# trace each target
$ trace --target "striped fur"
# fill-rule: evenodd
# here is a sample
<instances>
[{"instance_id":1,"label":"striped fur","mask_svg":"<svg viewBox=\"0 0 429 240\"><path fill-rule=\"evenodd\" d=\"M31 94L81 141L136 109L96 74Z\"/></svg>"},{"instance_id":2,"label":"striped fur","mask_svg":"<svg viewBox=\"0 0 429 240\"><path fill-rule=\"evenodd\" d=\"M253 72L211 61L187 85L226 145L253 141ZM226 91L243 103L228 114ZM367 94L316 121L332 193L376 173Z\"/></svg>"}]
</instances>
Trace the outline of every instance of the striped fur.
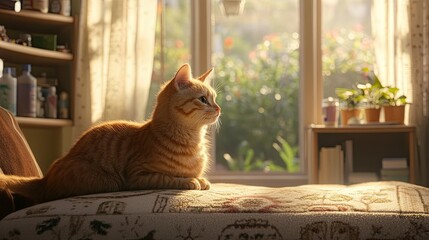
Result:
<instances>
[{"instance_id":1,"label":"striped fur","mask_svg":"<svg viewBox=\"0 0 429 240\"><path fill-rule=\"evenodd\" d=\"M71 149L68 154L54 162L43 179L39 179L0 175L0 188L7 188L33 199L37 202L43 202L72 196L95 193L129 190L166 188L206 190L210 188L210 183L203 176L206 169L208 159L206 135L207 126L217 122L220 112L220 107L215 103L216 92L204 81L211 70L199 78L193 80L189 64L180 68L175 77L161 88L157 98L157 103L151 119L143 123L124 121L115 121L99 124L86 131Z\"/></svg>"}]
</instances>

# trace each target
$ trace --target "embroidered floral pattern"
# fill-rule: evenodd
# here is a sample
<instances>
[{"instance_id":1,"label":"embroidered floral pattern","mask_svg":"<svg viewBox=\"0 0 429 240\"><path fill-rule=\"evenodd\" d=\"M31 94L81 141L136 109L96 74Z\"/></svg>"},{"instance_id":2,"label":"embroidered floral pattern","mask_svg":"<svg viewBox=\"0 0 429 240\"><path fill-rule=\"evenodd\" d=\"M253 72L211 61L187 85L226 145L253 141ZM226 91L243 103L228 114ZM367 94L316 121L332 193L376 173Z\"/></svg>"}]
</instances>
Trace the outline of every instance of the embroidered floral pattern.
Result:
<instances>
[{"instance_id":1,"label":"embroidered floral pattern","mask_svg":"<svg viewBox=\"0 0 429 240\"><path fill-rule=\"evenodd\" d=\"M81 196L40 204L11 214L0 222L0 240L51 239L273 239L429 239L429 189L406 183L396 182L378 182L373 183L344 186L319 185L294 187L274 188L224 184L213 184L213 188L207 191L191 191L169 190L120 192Z\"/></svg>"}]
</instances>

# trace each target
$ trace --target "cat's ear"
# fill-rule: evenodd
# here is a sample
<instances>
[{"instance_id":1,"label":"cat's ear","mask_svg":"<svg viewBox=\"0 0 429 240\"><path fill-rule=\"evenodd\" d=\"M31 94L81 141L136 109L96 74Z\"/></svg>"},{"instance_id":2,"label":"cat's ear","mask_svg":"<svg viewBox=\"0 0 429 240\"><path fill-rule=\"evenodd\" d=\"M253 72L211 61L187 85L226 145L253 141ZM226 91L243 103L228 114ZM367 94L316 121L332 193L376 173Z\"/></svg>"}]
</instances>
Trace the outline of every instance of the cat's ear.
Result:
<instances>
[{"instance_id":1,"label":"cat's ear","mask_svg":"<svg viewBox=\"0 0 429 240\"><path fill-rule=\"evenodd\" d=\"M213 69L212 67L211 69L210 69L205 73L203 74L199 77L197 79L203 82L207 82L211 81L211 79L213 75L212 73Z\"/></svg>"},{"instance_id":2,"label":"cat's ear","mask_svg":"<svg viewBox=\"0 0 429 240\"><path fill-rule=\"evenodd\" d=\"M192 75L190 65L188 64L184 64L177 72L173 80L174 81L174 85L178 91L179 90L186 88L191 85L192 85L191 78L192 80Z\"/></svg>"}]
</instances>

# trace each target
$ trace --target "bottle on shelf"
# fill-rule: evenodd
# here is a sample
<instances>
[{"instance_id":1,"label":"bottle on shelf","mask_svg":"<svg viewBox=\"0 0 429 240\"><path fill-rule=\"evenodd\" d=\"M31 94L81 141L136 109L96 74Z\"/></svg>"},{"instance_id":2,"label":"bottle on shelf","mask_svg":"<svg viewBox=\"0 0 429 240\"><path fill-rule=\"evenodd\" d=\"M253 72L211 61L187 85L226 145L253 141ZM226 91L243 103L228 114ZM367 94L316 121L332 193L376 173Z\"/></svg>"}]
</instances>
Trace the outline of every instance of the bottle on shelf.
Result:
<instances>
[{"instance_id":1,"label":"bottle on shelf","mask_svg":"<svg viewBox=\"0 0 429 240\"><path fill-rule=\"evenodd\" d=\"M3 71L3 75L0 79L0 105L8 110L14 115L16 115L17 90L17 79L12 76L12 68L8 67L6 67Z\"/></svg>"},{"instance_id":2,"label":"bottle on shelf","mask_svg":"<svg viewBox=\"0 0 429 240\"><path fill-rule=\"evenodd\" d=\"M17 115L25 117L36 117L36 111L37 89L37 81L35 77L31 73L31 64L24 64L22 74L18 77L17 82Z\"/></svg>"},{"instance_id":3,"label":"bottle on shelf","mask_svg":"<svg viewBox=\"0 0 429 240\"><path fill-rule=\"evenodd\" d=\"M61 0L60 3L61 3L61 7L60 14L66 16L70 16L71 14L71 0Z\"/></svg>"},{"instance_id":4,"label":"bottle on shelf","mask_svg":"<svg viewBox=\"0 0 429 240\"><path fill-rule=\"evenodd\" d=\"M43 13L48 13L49 7L49 0L32 0L32 8L36 10L38 10Z\"/></svg>"},{"instance_id":5,"label":"bottle on shelf","mask_svg":"<svg viewBox=\"0 0 429 240\"><path fill-rule=\"evenodd\" d=\"M49 12L53 13L58 14L60 13L61 7L60 0L51 0L50 3L50 10Z\"/></svg>"},{"instance_id":6,"label":"bottle on shelf","mask_svg":"<svg viewBox=\"0 0 429 240\"><path fill-rule=\"evenodd\" d=\"M41 118L45 117L45 99L43 95L42 88L41 86L37 86L37 92L36 109L36 116Z\"/></svg>"},{"instance_id":7,"label":"bottle on shelf","mask_svg":"<svg viewBox=\"0 0 429 240\"><path fill-rule=\"evenodd\" d=\"M57 118L57 100L56 87L54 86L50 86L49 89L46 101L47 105L47 111L48 109L47 116L49 118Z\"/></svg>"},{"instance_id":8,"label":"bottle on shelf","mask_svg":"<svg viewBox=\"0 0 429 240\"><path fill-rule=\"evenodd\" d=\"M64 119L68 119L69 117L69 103L68 96L67 92L63 91L62 91L59 96L58 106L59 110L59 118Z\"/></svg>"}]
</instances>

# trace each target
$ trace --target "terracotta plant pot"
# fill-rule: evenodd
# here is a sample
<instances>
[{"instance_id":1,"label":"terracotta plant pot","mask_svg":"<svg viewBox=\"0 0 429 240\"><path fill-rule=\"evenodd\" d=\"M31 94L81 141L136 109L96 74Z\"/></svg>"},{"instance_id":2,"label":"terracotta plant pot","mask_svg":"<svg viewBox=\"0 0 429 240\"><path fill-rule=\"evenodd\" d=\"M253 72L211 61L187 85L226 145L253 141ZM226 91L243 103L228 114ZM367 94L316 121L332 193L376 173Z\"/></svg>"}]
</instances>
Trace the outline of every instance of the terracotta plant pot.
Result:
<instances>
[{"instance_id":1,"label":"terracotta plant pot","mask_svg":"<svg viewBox=\"0 0 429 240\"><path fill-rule=\"evenodd\" d=\"M383 107L385 122L392 122L402 124L404 124L405 106L406 105L402 105L400 106L385 106Z\"/></svg>"},{"instance_id":2,"label":"terracotta plant pot","mask_svg":"<svg viewBox=\"0 0 429 240\"><path fill-rule=\"evenodd\" d=\"M358 122L359 121L359 117L360 109L341 109L341 125L349 125L349 120L353 118Z\"/></svg>"},{"instance_id":3,"label":"terracotta plant pot","mask_svg":"<svg viewBox=\"0 0 429 240\"><path fill-rule=\"evenodd\" d=\"M381 108L366 108L365 111L365 118L367 123L371 123L380 122L380 116Z\"/></svg>"}]
</instances>

